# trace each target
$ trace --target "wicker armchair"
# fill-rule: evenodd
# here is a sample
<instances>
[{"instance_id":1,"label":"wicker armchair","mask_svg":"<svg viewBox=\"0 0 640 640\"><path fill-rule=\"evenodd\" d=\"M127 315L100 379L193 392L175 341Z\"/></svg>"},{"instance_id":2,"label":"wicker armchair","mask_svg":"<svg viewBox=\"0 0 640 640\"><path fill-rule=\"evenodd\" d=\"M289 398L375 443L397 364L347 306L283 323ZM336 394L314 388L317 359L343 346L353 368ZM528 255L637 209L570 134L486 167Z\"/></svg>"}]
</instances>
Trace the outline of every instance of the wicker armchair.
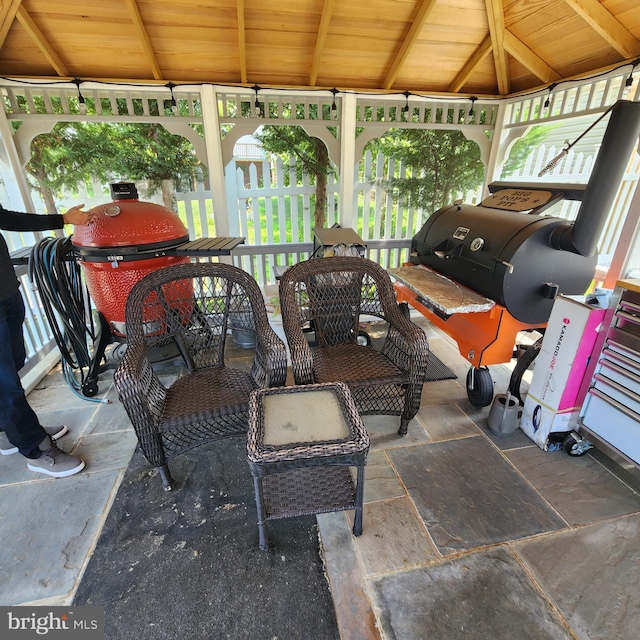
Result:
<instances>
[{"instance_id":1,"label":"wicker armchair","mask_svg":"<svg viewBox=\"0 0 640 640\"><path fill-rule=\"evenodd\" d=\"M421 392L426 373L429 348L425 333L402 313L398 306L389 275L380 265L360 257L325 257L301 262L286 270L280 279L279 292L283 324L291 356L293 374L296 385L339 381L347 383L361 415L397 415L401 417L399 435L406 435L409 423L419 409ZM359 345L357 340L361 315L375 316L388 323L388 329L380 347ZM317 348L312 349L305 335L309 328L315 331Z\"/></svg>"},{"instance_id":2,"label":"wicker armchair","mask_svg":"<svg viewBox=\"0 0 640 640\"><path fill-rule=\"evenodd\" d=\"M263 297L256 281L247 273L231 265L219 263L184 263L159 269L142 278L131 290L125 308L127 348L113 377L119 396L135 429L142 452L150 464L158 468L165 490L171 489L173 481L167 463L169 459L197 446L226 436L246 435L248 427L249 394L256 389L285 385L287 366L286 346L269 325ZM256 335L255 354L250 372L225 366L225 347L229 331L234 329ZM154 353L174 349L184 363L184 374L166 388L153 365Z\"/></svg>"}]
</instances>

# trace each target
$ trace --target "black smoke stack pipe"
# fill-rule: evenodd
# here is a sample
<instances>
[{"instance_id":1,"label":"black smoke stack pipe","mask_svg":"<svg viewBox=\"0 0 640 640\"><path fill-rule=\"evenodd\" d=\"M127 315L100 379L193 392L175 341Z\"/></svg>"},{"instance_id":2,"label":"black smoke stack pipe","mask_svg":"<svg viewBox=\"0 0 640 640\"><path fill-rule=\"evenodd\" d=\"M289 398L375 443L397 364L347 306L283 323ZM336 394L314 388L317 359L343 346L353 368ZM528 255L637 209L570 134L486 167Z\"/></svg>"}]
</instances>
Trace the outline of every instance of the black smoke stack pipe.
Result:
<instances>
[{"instance_id":1,"label":"black smoke stack pipe","mask_svg":"<svg viewBox=\"0 0 640 640\"><path fill-rule=\"evenodd\" d=\"M550 239L552 247L589 257L597 253L597 244L627 166L629 159L640 134L640 102L618 101L611 109L611 114L596 161L583 197L577 217L573 225L563 225L555 230Z\"/></svg>"}]
</instances>

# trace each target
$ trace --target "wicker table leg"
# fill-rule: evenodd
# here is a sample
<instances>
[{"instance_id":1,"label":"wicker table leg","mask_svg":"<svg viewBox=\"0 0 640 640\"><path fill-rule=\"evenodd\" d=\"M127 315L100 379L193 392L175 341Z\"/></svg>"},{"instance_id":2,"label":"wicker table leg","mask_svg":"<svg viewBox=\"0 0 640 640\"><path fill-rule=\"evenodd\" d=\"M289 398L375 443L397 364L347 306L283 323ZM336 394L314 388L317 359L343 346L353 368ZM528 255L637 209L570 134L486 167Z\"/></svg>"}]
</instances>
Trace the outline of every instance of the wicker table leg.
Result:
<instances>
[{"instance_id":1,"label":"wicker table leg","mask_svg":"<svg viewBox=\"0 0 640 640\"><path fill-rule=\"evenodd\" d=\"M353 533L356 536L361 536L363 529L363 504L364 482L364 465L359 465L357 469L356 494L355 499L355 507Z\"/></svg>"},{"instance_id":2,"label":"wicker table leg","mask_svg":"<svg viewBox=\"0 0 640 640\"><path fill-rule=\"evenodd\" d=\"M259 545L261 550L268 550L269 546L266 525L266 511L264 503L264 498L262 482L262 478L254 476L254 489L256 501L257 516L257 520L259 535Z\"/></svg>"}]
</instances>

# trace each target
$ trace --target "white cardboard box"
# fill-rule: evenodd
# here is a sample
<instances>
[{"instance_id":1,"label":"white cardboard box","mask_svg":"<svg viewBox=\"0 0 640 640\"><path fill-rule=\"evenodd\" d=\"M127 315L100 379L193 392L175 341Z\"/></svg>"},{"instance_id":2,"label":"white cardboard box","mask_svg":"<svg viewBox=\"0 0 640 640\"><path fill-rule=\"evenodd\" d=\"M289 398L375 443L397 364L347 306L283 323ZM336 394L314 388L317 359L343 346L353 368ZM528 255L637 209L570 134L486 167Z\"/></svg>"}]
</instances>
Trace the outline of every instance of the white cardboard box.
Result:
<instances>
[{"instance_id":1,"label":"white cardboard box","mask_svg":"<svg viewBox=\"0 0 640 640\"><path fill-rule=\"evenodd\" d=\"M576 423L581 405L584 399L584 378L590 378L596 363L592 357L596 340L601 329L606 309L584 303L583 296L559 296L552 309L540 351L536 359L533 377L525 402L519 427L542 449L547 450L549 433L570 431Z\"/></svg>"}]
</instances>

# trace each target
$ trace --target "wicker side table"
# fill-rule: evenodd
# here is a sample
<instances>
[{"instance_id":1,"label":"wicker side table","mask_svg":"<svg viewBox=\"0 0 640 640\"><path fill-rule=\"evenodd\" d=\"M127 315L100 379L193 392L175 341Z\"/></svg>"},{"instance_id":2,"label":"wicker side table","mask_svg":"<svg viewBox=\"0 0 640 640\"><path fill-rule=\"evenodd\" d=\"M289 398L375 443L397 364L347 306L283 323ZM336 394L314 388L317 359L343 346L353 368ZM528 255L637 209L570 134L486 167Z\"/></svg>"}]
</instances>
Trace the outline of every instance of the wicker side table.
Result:
<instances>
[{"instance_id":1,"label":"wicker side table","mask_svg":"<svg viewBox=\"0 0 640 640\"><path fill-rule=\"evenodd\" d=\"M355 536L362 534L362 516L364 469L369 448L369 438L348 388L343 382L260 389L250 395L247 458L254 483L257 511L260 549L268 549L267 520L351 509L355 510L353 532ZM357 477L354 483L349 467L357 467Z\"/></svg>"}]
</instances>

